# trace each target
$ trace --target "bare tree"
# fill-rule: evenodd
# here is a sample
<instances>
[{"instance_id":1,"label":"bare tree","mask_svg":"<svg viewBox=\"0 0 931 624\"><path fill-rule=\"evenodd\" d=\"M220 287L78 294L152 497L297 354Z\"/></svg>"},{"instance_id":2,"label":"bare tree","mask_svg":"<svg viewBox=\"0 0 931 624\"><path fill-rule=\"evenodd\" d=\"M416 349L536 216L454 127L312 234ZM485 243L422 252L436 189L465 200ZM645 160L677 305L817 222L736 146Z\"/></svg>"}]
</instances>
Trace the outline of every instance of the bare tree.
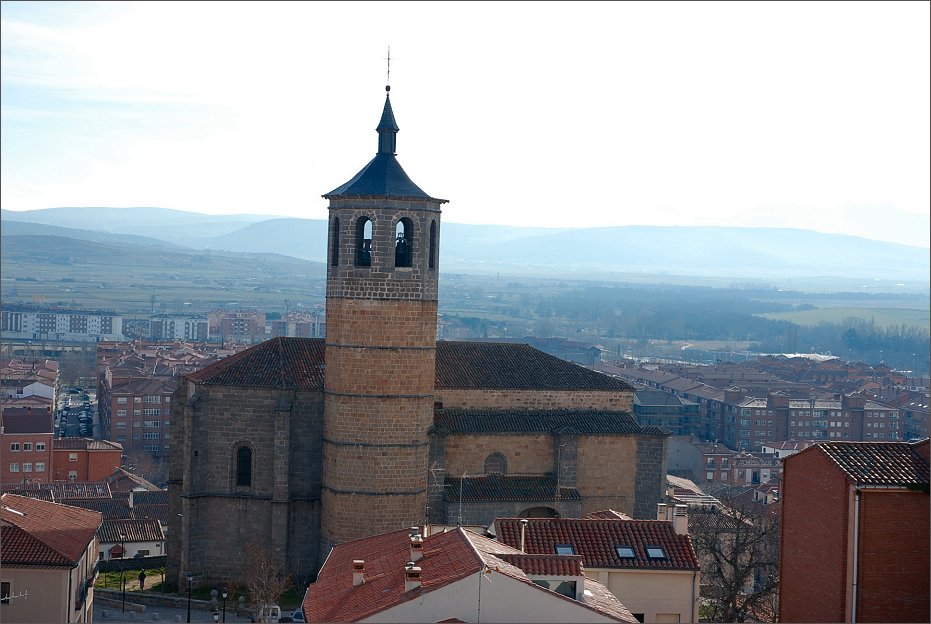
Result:
<instances>
[{"instance_id":1,"label":"bare tree","mask_svg":"<svg viewBox=\"0 0 931 624\"><path fill-rule=\"evenodd\" d=\"M261 617L262 609L267 605L276 604L281 595L292 586L291 576L284 574L281 568L277 565L269 548L257 540L252 540L245 545L246 560L244 584L251 602L256 607Z\"/></svg>"},{"instance_id":2,"label":"bare tree","mask_svg":"<svg viewBox=\"0 0 931 624\"><path fill-rule=\"evenodd\" d=\"M690 510L689 531L701 563L701 619L716 622L774 622L777 612L778 600L779 526L778 503L767 505L726 494L718 497L722 504L702 510Z\"/></svg>"}]
</instances>

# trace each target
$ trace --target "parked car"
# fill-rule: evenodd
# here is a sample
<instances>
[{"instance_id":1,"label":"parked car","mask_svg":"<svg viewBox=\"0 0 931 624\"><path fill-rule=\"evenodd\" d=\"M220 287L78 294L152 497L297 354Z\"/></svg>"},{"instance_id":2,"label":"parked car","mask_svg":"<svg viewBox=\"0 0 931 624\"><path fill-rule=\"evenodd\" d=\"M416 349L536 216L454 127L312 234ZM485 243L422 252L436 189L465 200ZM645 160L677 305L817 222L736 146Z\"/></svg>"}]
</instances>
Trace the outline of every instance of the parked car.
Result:
<instances>
[{"instance_id":1,"label":"parked car","mask_svg":"<svg viewBox=\"0 0 931 624\"><path fill-rule=\"evenodd\" d=\"M304 614L303 613L302 608L298 608L293 612L292 617L292 622L305 622Z\"/></svg>"}]
</instances>

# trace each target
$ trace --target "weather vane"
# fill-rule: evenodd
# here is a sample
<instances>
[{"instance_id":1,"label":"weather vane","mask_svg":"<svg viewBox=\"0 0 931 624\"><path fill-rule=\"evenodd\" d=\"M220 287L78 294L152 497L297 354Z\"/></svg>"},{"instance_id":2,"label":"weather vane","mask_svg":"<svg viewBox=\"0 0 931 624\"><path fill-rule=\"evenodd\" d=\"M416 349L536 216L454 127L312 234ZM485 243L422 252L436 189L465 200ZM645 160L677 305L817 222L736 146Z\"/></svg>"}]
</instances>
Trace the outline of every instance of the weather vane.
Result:
<instances>
[{"instance_id":1,"label":"weather vane","mask_svg":"<svg viewBox=\"0 0 931 624\"><path fill-rule=\"evenodd\" d=\"M388 47L388 53L386 58L387 62L387 66L386 91L390 91L390 44Z\"/></svg>"}]
</instances>

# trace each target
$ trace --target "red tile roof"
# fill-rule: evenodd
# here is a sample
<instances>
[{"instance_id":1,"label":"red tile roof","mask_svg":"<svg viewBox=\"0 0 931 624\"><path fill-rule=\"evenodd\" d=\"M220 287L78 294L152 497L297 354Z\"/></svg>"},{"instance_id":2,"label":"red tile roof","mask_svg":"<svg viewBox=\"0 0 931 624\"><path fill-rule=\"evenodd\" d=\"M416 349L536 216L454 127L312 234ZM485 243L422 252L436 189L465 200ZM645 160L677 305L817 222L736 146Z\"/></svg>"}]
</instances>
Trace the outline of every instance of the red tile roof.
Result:
<instances>
[{"instance_id":1,"label":"red tile roof","mask_svg":"<svg viewBox=\"0 0 931 624\"><path fill-rule=\"evenodd\" d=\"M526 389L632 391L633 387L624 382L545 353L525 344L445 341L438 341L436 355L436 388ZM185 376L196 383L207 385L228 385L283 389L322 389L324 376L324 339L315 338L275 337Z\"/></svg>"},{"instance_id":2,"label":"red tile roof","mask_svg":"<svg viewBox=\"0 0 931 624\"><path fill-rule=\"evenodd\" d=\"M528 554L524 553L514 554L496 554L497 557L519 568L529 576L572 576L577 577L584 576L582 557L578 555L568 555Z\"/></svg>"},{"instance_id":3,"label":"red tile roof","mask_svg":"<svg viewBox=\"0 0 931 624\"><path fill-rule=\"evenodd\" d=\"M630 520L634 519L630 516L612 509L608 509L592 512L585 515L584 518L593 519L613 519Z\"/></svg>"},{"instance_id":4,"label":"red tile roof","mask_svg":"<svg viewBox=\"0 0 931 624\"><path fill-rule=\"evenodd\" d=\"M577 554L581 555L586 568L658 569L689 570L699 570L699 563L689 535L676 535L671 522L655 520L633 520L574 518L529 518L525 534L525 550L529 553L554 554L556 544L571 544ZM521 518L497 518L494 525L497 539L512 546L520 546ZM646 547L661 546L667 555L664 559L651 559L647 556ZM631 546L637 556L632 559L618 557L616 546Z\"/></svg>"},{"instance_id":5,"label":"red tile roof","mask_svg":"<svg viewBox=\"0 0 931 624\"><path fill-rule=\"evenodd\" d=\"M405 592L405 565L410 558L410 534L408 529L337 545L330 553L315 582L309 586L303 601L303 609L308 621L335 622L358 621L482 571L504 574L532 586L553 599L567 600L571 599L533 584L523 570L505 560L506 556L520 559L526 555L500 542L458 528L431 535L423 540L423 557L416 565L421 568L421 587ZM579 605L620 621L632 623L636 621L627 609L602 585L593 581L586 581L587 592L582 602L572 601ZM353 587L353 560L364 560L365 582Z\"/></svg>"},{"instance_id":6,"label":"red tile roof","mask_svg":"<svg viewBox=\"0 0 931 624\"><path fill-rule=\"evenodd\" d=\"M101 514L78 508L4 493L0 499L3 508L0 513L3 523L0 541L0 557L4 565L73 566L79 562L93 539L102 521Z\"/></svg>"},{"instance_id":7,"label":"red tile roof","mask_svg":"<svg viewBox=\"0 0 931 624\"><path fill-rule=\"evenodd\" d=\"M198 371L187 374L187 378L199 384L210 385L225 385L282 389L322 389L324 376L324 339L293 338L277 337L225 358Z\"/></svg>"},{"instance_id":8,"label":"red tile roof","mask_svg":"<svg viewBox=\"0 0 931 624\"><path fill-rule=\"evenodd\" d=\"M917 449L918 443L876 442L828 442L816 444L797 455L818 450L826 455L853 481L859 485L901 487L929 484L929 463ZM785 460L790 461L793 455Z\"/></svg>"}]
</instances>

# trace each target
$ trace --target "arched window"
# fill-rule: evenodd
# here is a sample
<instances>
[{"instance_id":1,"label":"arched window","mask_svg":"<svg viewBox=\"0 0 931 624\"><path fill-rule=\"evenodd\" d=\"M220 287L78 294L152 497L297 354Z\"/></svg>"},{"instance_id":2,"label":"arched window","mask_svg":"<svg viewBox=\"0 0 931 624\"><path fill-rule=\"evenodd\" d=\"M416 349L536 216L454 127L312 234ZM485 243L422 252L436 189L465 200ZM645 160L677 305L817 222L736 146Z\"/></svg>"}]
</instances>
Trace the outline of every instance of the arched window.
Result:
<instances>
[{"instance_id":1,"label":"arched window","mask_svg":"<svg viewBox=\"0 0 931 624\"><path fill-rule=\"evenodd\" d=\"M357 221L356 228L356 266L371 266L372 252L372 221L366 217L362 217Z\"/></svg>"},{"instance_id":2,"label":"arched window","mask_svg":"<svg viewBox=\"0 0 931 624\"><path fill-rule=\"evenodd\" d=\"M331 265L335 267L339 264L340 227L340 222L339 218L334 218L332 225L331 256Z\"/></svg>"},{"instance_id":3,"label":"arched window","mask_svg":"<svg viewBox=\"0 0 931 624\"><path fill-rule=\"evenodd\" d=\"M558 518L559 514L555 509L548 507L531 507L520 512L519 517L524 518Z\"/></svg>"},{"instance_id":4,"label":"arched window","mask_svg":"<svg viewBox=\"0 0 931 624\"><path fill-rule=\"evenodd\" d=\"M429 251L429 269L435 269L436 265L436 222L432 220L430 228Z\"/></svg>"},{"instance_id":5,"label":"arched window","mask_svg":"<svg viewBox=\"0 0 931 624\"><path fill-rule=\"evenodd\" d=\"M504 455L496 452L489 455L485 460L484 471L487 474L506 474L507 470L506 459Z\"/></svg>"},{"instance_id":6,"label":"arched window","mask_svg":"<svg viewBox=\"0 0 931 624\"><path fill-rule=\"evenodd\" d=\"M252 487L252 449L247 446L240 446L236 452L236 487Z\"/></svg>"},{"instance_id":7,"label":"arched window","mask_svg":"<svg viewBox=\"0 0 931 624\"><path fill-rule=\"evenodd\" d=\"M413 233L413 225L410 219L406 218L401 218L397 224L396 229L395 256L395 267L412 267Z\"/></svg>"}]
</instances>

